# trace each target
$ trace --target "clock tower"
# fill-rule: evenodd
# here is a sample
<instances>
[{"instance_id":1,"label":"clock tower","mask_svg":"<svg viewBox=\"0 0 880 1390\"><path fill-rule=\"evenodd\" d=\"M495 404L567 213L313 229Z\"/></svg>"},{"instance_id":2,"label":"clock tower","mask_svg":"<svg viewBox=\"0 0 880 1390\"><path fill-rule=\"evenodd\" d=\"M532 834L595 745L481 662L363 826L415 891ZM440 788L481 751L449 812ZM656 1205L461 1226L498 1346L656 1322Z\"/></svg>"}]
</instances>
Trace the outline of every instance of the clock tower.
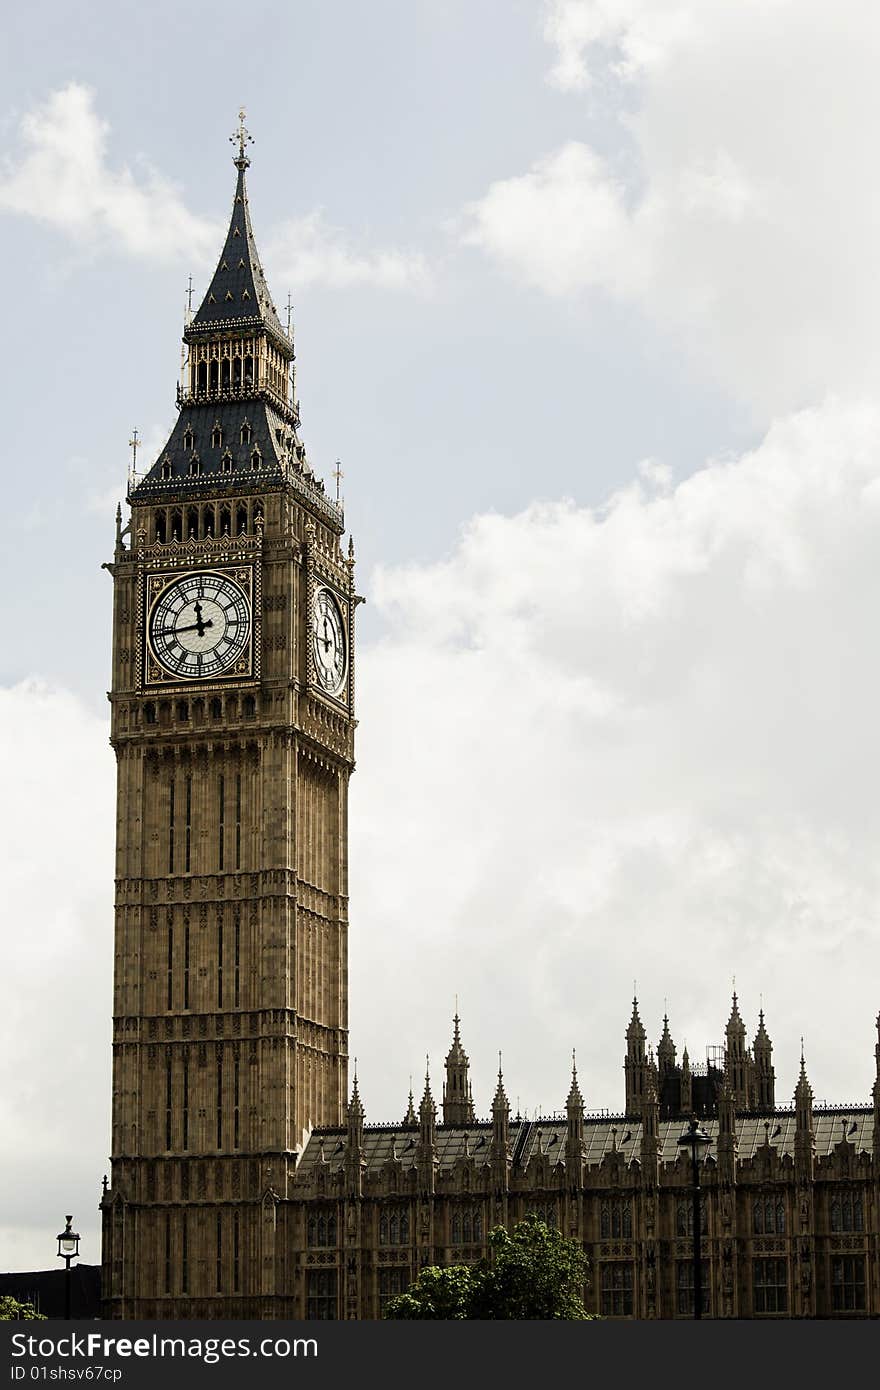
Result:
<instances>
[{"instance_id":1,"label":"clock tower","mask_svg":"<svg viewBox=\"0 0 880 1390\"><path fill-rule=\"evenodd\" d=\"M200 307L186 324L177 420L159 457L129 486L130 524L119 515L113 564L112 744L118 761L111 1178L102 1198L104 1315L129 1318L283 1316L288 1305L274 1219L310 1128L342 1124L347 1086L347 787L353 764L354 561L352 544L342 553L343 512L313 473L300 438L292 340L277 316L256 249L247 201L247 131L235 133L237 178L231 218L219 262Z\"/></svg>"}]
</instances>

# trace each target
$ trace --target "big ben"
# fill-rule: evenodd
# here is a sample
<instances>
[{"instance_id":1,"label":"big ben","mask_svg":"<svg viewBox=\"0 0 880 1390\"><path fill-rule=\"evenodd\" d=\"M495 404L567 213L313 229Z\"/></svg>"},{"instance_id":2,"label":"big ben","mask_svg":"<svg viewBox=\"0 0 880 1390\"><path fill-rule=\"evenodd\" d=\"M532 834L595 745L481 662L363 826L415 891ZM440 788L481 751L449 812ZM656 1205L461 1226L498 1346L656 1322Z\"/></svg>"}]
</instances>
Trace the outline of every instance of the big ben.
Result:
<instances>
[{"instance_id":1,"label":"big ben","mask_svg":"<svg viewBox=\"0 0 880 1390\"><path fill-rule=\"evenodd\" d=\"M257 253L247 201L247 131L236 132L236 186L228 233L204 299L184 329L185 367L177 394L178 416L166 446L129 488L130 523L119 522L112 572L114 587L111 741L118 761L111 1178L103 1197L103 1298L106 1317L283 1317L290 1309L274 1216L310 1129L342 1124L347 1082L347 787L353 765L354 587L352 546L342 552L343 511L312 472L300 437L292 339L277 315Z\"/></svg>"}]
</instances>

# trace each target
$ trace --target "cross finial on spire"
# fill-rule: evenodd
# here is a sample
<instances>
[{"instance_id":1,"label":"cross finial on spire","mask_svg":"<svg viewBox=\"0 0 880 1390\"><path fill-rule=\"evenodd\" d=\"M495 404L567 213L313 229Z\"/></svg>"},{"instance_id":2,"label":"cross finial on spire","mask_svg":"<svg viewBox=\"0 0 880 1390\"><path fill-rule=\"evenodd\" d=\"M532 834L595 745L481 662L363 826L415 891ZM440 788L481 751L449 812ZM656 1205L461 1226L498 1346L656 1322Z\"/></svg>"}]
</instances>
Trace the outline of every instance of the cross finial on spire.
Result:
<instances>
[{"instance_id":1,"label":"cross finial on spire","mask_svg":"<svg viewBox=\"0 0 880 1390\"><path fill-rule=\"evenodd\" d=\"M292 313L293 307L291 294L288 290L286 307L287 313L286 330L289 339L291 335Z\"/></svg>"},{"instance_id":2,"label":"cross finial on spire","mask_svg":"<svg viewBox=\"0 0 880 1390\"><path fill-rule=\"evenodd\" d=\"M341 461L337 459L332 475L336 481L336 499L337 505L340 501L340 486L344 473L341 467ZM456 1012L457 1014L457 1005Z\"/></svg>"},{"instance_id":3,"label":"cross finial on spire","mask_svg":"<svg viewBox=\"0 0 880 1390\"><path fill-rule=\"evenodd\" d=\"M253 143L253 138L247 130L244 124L246 111L243 106L239 111L239 125L237 129L229 138L231 143L238 144L238 155L234 161L237 167L242 170L248 167L250 162L245 152L246 144Z\"/></svg>"}]
</instances>

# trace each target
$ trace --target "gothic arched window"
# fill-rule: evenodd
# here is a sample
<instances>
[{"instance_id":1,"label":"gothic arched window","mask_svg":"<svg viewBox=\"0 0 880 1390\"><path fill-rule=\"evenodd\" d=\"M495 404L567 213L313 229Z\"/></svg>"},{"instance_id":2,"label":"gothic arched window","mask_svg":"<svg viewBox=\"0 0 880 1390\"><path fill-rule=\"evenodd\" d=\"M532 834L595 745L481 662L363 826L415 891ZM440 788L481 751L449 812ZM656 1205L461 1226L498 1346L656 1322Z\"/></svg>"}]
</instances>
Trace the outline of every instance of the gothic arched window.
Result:
<instances>
[{"instance_id":1,"label":"gothic arched window","mask_svg":"<svg viewBox=\"0 0 880 1390\"><path fill-rule=\"evenodd\" d=\"M862 1231L864 1227L862 1196L860 1192L846 1187L832 1196L831 1203L831 1231L836 1232L845 1232Z\"/></svg>"},{"instance_id":2,"label":"gothic arched window","mask_svg":"<svg viewBox=\"0 0 880 1390\"><path fill-rule=\"evenodd\" d=\"M212 447L218 448L222 446L222 429L219 424L216 423L212 431L212 438L211 436Z\"/></svg>"},{"instance_id":3,"label":"gothic arched window","mask_svg":"<svg viewBox=\"0 0 880 1390\"><path fill-rule=\"evenodd\" d=\"M753 1233L757 1235L783 1235L785 1231L785 1208L783 1198L771 1193L763 1193L754 1198L752 1207L753 1227Z\"/></svg>"},{"instance_id":4,"label":"gothic arched window","mask_svg":"<svg viewBox=\"0 0 880 1390\"><path fill-rule=\"evenodd\" d=\"M246 420L242 424L240 431L240 442L243 444L249 444L252 439L252 430L250 425Z\"/></svg>"}]
</instances>

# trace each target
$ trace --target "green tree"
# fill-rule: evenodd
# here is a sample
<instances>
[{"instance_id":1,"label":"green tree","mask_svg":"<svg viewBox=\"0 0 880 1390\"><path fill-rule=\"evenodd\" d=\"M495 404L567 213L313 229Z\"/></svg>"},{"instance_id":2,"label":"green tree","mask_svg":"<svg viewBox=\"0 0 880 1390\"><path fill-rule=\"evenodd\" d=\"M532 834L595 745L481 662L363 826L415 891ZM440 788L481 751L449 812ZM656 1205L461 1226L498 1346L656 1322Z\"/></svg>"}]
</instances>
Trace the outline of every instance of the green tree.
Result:
<instances>
[{"instance_id":1,"label":"green tree","mask_svg":"<svg viewBox=\"0 0 880 1390\"><path fill-rule=\"evenodd\" d=\"M408 1292L388 1301L384 1317L392 1319L589 1320L581 1295L588 1275L588 1262L578 1241L568 1239L535 1216L518 1223L512 1232L498 1226L489 1233L489 1258L470 1266L431 1267L423 1271Z\"/></svg>"},{"instance_id":2,"label":"green tree","mask_svg":"<svg viewBox=\"0 0 880 1390\"><path fill-rule=\"evenodd\" d=\"M472 1316L469 1310L473 1299L477 1267L456 1265L442 1268L435 1266L424 1269L408 1292L398 1295L387 1303L384 1317L397 1319L466 1319Z\"/></svg>"},{"instance_id":3,"label":"green tree","mask_svg":"<svg viewBox=\"0 0 880 1390\"><path fill-rule=\"evenodd\" d=\"M10 1295L0 1295L0 1320L47 1320L45 1315L36 1311L33 1305L29 1302L22 1302Z\"/></svg>"}]
</instances>

